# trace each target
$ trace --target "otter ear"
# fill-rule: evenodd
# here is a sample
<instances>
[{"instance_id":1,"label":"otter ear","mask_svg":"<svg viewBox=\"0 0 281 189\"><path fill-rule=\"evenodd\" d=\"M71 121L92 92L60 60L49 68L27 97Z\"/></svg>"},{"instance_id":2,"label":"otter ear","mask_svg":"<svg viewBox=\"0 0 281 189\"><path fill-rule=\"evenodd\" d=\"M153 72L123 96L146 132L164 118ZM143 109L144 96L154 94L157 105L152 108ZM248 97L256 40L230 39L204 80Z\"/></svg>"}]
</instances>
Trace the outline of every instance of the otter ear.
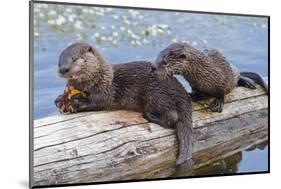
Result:
<instances>
[{"instance_id":1,"label":"otter ear","mask_svg":"<svg viewBox=\"0 0 281 189\"><path fill-rule=\"evenodd\" d=\"M89 46L87 50L87 52L90 52L95 55L95 51L93 47Z\"/></svg>"}]
</instances>

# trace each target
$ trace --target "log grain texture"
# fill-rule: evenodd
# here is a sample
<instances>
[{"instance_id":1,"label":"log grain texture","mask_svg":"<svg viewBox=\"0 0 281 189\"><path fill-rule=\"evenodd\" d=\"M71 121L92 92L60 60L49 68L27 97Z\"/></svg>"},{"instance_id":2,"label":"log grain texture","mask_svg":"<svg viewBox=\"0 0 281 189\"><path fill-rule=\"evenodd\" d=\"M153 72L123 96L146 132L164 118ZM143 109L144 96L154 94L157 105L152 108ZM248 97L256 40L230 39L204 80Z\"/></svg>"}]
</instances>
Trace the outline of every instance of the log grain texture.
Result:
<instances>
[{"instance_id":1,"label":"log grain texture","mask_svg":"<svg viewBox=\"0 0 281 189\"><path fill-rule=\"evenodd\" d=\"M110 181L131 180L161 178L167 177L175 172L174 165L178 148L174 130L162 128L161 126L147 122L140 113L121 110L119 111L110 111L92 112L53 116L34 121L33 174L33 186L81 183L88 183ZM226 97L223 113L213 113L208 110L207 105L210 100L193 104L193 123L194 131L193 154L194 170L219 159L224 158L244 149L267 140L268 136L268 97L260 87L254 90L239 87Z\"/></svg>"}]
</instances>

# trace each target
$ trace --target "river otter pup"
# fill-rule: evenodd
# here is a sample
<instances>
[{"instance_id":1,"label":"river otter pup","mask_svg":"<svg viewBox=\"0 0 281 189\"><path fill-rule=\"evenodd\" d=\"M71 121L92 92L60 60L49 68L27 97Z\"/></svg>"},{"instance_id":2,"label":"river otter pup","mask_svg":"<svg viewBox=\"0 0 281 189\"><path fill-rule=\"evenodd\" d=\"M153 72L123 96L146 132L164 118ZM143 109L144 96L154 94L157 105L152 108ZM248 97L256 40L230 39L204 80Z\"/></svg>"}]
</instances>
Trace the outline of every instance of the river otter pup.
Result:
<instances>
[{"instance_id":1,"label":"river otter pup","mask_svg":"<svg viewBox=\"0 0 281 189\"><path fill-rule=\"evenodd\" d=\"M220 52L214 49L201 52L186 43L173 43L163 50L161 51L156 60L156 74L162 78L176 74L181 74L188 81L192 88L192 92L191 95L193 100L200 100L208 96L215 97L215 99L209 106L212 112L222 112L224 101L224 96L229 93L238 85L253 89L256 89L256 83L264 87L268 94L268 88L264 81L258 74L250 72L240 72L226 60Z\"/></svg>"},{"instance_id":2,"label":"river otter pup","mask_svg":"<svg viewBox=\"0 0 281 189\"><path fill-rule=\"evenodd\" d=\"M104 110L111 110L124 109L142 112L145 118L152 122L168 128L175 128L179 146L179 152L176 165L191 161L192 151L192 118L191 99L189 95L178 81L172 77L164 81L159 80L157 76L152 72L153 68L151 63L147 62L133 62L129 63L112 65L108 63L98 51L93 47L86 43L75 43L64 50L59 57L59 75L64 78L72 84L74 88L82 91L87 94L88 102L82 101L75 99L73 103L73 112Z\"/></svg>"}]
</instances>

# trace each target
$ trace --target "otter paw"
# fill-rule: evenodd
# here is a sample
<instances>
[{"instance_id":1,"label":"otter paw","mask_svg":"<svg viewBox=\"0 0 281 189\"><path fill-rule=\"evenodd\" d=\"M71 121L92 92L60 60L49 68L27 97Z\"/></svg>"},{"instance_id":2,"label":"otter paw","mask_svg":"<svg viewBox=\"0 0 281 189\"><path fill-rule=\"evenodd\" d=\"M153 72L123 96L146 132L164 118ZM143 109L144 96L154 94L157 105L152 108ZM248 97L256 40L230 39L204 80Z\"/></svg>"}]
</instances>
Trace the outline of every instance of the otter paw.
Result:
<instances>
[{"instance_id":1,"label":"otter paw","mask_svg":"<svg viewBox=\"0 0 281 189\"><path fill-rule=\"evenodd\" d=\"M159 124L160 123L160 119L158 117L151 113L147 112L146 111L143 115L143 119L144 117L147 121L148 119L148 122L153 122L151 123Z\"/></svg>"},{"instance_id":2,"label":"otter paw","mask_svg":"<svg viewBox=\"0 0 281 189\"><path fill-rule=\"evenodd\" d=\"M212 101L209 107L212 112L217 112L221 113L223 109L224 102L223 101L219 99L214 99L216 100Z\"/></svg>"},{"instance_id":3,"label":"otter paw","mask_svg":"<svg viewBox=\"0 0 281 189\"><path fill-rule=\"evenodd\" d=\"M71 113L75 113L81 111L85 105L83 101L81 99L77 98L73 98L72 100L71 98L71 104L72 108L71 109Z\"/></svg>"},{"instance_id":4,"label":"otter paw","mask_svg":"<svg viewBox=\"0 0 281 189\"><path fill-rule=\"evenodd\" d=\"M59 95L55 100L54 102L57 108L58 106L59 110L62 106L63 105L62 102L63 95Z\"/></svg>"},{"instance_id":5,"label":"otter paw","mask_svg":"<svg viewBox=\"0 0 281 189\"><path fill-rule=\"evenodd\" d=\"M240 76L238 83L238 86L241 86L252 89L256 89L256 83L251 79L246 77Z\"/></svg>"},{"instance_id":6,"label":"otter paw","mask_svg":"<svg viewBox=\"0 0 281 189\"><path fill-rule=\"evenodd\" d=\"M256 89L256 84L254 82L248 81L244 81L244 85L243 86L247 88L254 89Z\"/></svg>"}]
</instances>

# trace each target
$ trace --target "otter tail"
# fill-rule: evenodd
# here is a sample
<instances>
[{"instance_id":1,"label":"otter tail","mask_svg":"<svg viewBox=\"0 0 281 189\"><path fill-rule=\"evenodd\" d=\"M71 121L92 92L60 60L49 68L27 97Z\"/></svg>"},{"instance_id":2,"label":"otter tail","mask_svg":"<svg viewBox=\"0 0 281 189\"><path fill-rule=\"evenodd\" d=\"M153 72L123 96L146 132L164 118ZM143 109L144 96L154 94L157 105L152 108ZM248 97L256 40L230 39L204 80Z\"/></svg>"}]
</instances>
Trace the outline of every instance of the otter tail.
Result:
<instances>
[{"instance_id":1,"label":"otter tail","mask_svg":"<svg viewBox=\"0 0 281 189\"><path fill-rule=\"evenodd\" d=\"M178 171L179 174L184 174L178 176L190 176L193 174L192 171L192 167L193 163L192 159L193 139L192 115L192 113L191 100L189 96L184 100L180 102L179 111L179 118L175 126L176 134L178 142L178 155L176 163L176 165L178 169L176 170L181 170L183 171Z\"/></svg>"},{"instance_id":2,"label":"otter tail","mask_svg":"<svg viewBox=\"0 0 281 189\"><path fill-rule=\"evenodd\" d=\"M239 83L244 83L245 80L242 78L245 77L253 81L257 84L258 84L264 88L267 94L268 94L268 86L262 78L261 76L256 73L252 72L241 72L240 74L242 77L241 76L238 82L238 83L241 82Z\"/></svg>"},{"instance_id":3,"label":"otter tail","mask_svg":"<svg viewBox=\"0 0 281 189\"><path fill-rule=\"evenodd\" d=\"M180 121L178 121L176 125L176 133L178 140L179 149L178 156L176 163L176 165L180 165L192 159L192 129L191 124L184 124L184 122Z\"/></svg>"}]
</instances>

